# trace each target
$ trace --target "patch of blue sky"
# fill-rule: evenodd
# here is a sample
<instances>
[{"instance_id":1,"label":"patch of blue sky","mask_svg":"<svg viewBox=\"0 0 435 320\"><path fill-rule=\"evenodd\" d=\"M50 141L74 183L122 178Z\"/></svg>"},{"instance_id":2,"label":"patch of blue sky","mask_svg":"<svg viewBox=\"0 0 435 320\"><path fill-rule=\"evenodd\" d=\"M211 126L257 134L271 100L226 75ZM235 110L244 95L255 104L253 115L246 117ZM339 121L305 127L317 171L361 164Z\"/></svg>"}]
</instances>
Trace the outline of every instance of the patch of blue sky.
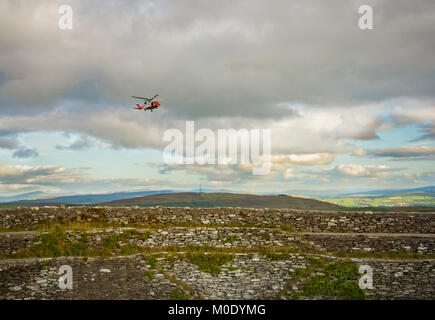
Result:
<instances>
[{"instance_id":1,"label":"patch of blue sky","mask_svg":"<svg viewBox=\"0 0 435 320\"><path fill-rule=\"evenodd\" d=\"M85 167L89 168L88 173L97 178L109 177L112 178L135 178L148 177L155 174L153 169L146 165L147 162L158 162L162 160L161 152L156 150L148 149L135 149L113 148L106 144L102 143L82 150L60 149L55 146L66 146L71 143L71 139L63 132L34 132L20 134L20 140L28 146L34 148L39 152L39 157L28 159L21 161L31 165L55 165L70 168L76 168ZM8 162L16 163L17 159L10 157ZM138 162L142 166L135 166Z\"/></svg>"},{"instance_id":2,"label":"patch of blue sky","mask_svg":"<svg viewBox=\"0 0 435 320\"><path fill-rule=\"evenodd\" d=\"M364 149L387 148L398 147L403 146L430 145L434 145L433 141L428 140L422 141L424 140L414 141L418 138L422 136L419 125L414 124L404 125L405 126L396 127L390 130L380 131L376 131L380 139L352 141L351 142L360 147L363 147Z\"/></svg>"}]
</instances>

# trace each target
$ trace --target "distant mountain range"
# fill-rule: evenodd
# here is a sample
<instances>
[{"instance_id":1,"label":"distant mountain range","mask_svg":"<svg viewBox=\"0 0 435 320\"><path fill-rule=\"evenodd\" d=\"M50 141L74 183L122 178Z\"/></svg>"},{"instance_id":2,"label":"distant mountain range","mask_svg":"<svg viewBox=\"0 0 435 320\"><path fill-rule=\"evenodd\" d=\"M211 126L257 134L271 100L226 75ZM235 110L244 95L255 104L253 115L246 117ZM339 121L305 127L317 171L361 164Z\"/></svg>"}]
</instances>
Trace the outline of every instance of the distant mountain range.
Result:
<instances>
[{"instance_id":1,"label":"distant mountain range","mask_svg":"<svg viewBox=\"0 0 435 320\"><path fill-rule=\"evenodd\" d=\"M406 189L384 189L367 191L357 192L350 193L338 194L338 196L344 196L365 195L381 195L396 194L411 193L420 192L424 192L435 193L435 186L429 186L425 187Z\"/></svg>"},{"instance_id":2,"label":"distant mountain range","mask_svg":"<svg viewBox=\"0 0 435 320\"><path fill-rule=\"evenodd\" d=\"M6 203L11 202L24 204L39 203L52 203L75 204L80 204L89 205L98 203L102 202L118 200L131 198L149 195L158 194L163 194L176 192L172 190L155 190L151 191L147 191L122 192L103 194L93 194L73 195L67 196L49 197L45 197L43 193L39 192L39 196L37 196L38 191L33 194L25 194L19 195L12 197L0 197L0 202Z\"/></svg>"},{"instance_id":3,"label":"distant mountain range","mask_svg":"<svg viewBox=\"0 0 435 320\"><path fill-rule=\"evenodd\" d=\"M425 186L427 187L422 187L406 189L383 189L367 190L363 190L348 192L344 192L341 190L327 189L329 190L307 190L303 189L297 190L290 190L286 192L288 195L299 196L306 196L316 198L339 197L358 195L374 195L391 194L413 192L435 192L435 186Z\"/></svg>"},{"instance_id":4,"label":"distant mountain range","mask_svg":"<svg viewBox=\"0 0 435 320\"><path fill-rule=\"evenodd\" d=\"M292 196L287 198L319 200L326 201L337 205L351 207L384 207L407 206L435 206L435 186L429 186L425 187L406 189L376 190L347 193L329 193L317 194L313 191L303 193L303 190L298 190L297 194L288 192ZM69 195L55 196L39 191L30 192L12 196L0 196L0 203L29 204L60 204L83 205L91 205L129 199L126 203L133 203L139 201L138 197L142 197L154 195L175 193L186 196L193 201L195 194L199 194L197 189L190 192L183 192L167 189L165 190L150 190L96 194ZM221 194L220 199L216 203L224 203L226 200L222 198L224 194L232 195L231 204L234 199L236 194L228 190L217 190L202 188L202 195L207 194ZM255 198L247 199L253 196L247 193L238 192L239 200L244 197L249 202ZM186 206L188 201L177 196L169 202L179 202ZM270 193L265 195L255 195L258 197L276 196ZM154 198L148 198L153 201L159 197ZM275 197L269 199L275 201ZM282 199L278 198L280 204Z\"/></svg>"},{"instance_id":5,"label":"distant mountain range","mask_svg":"<svg viewBox=\"0 0 435 320\"><path fill-rule=\"evenodd\" d=\"M37 199L43 197L45 193L41 191L33 191L35 192L30 192L22 194L11 196L0 196L0 202L11 202L28 199Z\"/></svg>"}]
</instances>

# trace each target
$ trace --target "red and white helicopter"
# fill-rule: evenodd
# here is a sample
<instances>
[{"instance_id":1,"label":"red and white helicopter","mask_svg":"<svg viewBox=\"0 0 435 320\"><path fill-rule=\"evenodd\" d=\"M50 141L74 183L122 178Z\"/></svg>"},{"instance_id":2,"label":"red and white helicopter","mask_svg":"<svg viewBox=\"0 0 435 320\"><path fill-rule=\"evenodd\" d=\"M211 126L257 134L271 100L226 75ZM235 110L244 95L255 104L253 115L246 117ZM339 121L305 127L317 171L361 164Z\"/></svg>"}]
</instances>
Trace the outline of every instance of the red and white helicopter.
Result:
<instances>
[{"instance_id":1,"label":"red and white helicopter","mask_svg":"<svg viewBox=\"0 0 435 320\"><path fill-rule=\"evenodd\" d=\"M159 96L158 95L157 93L154 97L150 98L148 98L133 96L131 97L134 98L144 100L144 104L141 106L140 104L136 104L136 107L132 109L142 110L147 111L145 110L150 110L151 112L155 109L159 108L160 106L160 102L157 100L154 99ZM149 103L150 103L148 107L145 106Z\"/></svg>"}]
</instances>

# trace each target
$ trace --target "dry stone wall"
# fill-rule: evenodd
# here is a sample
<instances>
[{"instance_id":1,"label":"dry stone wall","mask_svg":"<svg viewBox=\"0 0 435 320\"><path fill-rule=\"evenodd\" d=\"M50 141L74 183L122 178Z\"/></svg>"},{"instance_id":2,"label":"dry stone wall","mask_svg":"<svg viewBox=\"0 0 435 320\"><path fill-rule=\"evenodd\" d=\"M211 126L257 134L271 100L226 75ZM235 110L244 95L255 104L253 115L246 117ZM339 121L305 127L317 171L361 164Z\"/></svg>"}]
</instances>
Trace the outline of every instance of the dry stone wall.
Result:
<instances>
[{"instance_id":1,"label":"dry stone wall","mask_svg":"<svg viewBox=\"0 0 435 320\"><path fill-rule=\"evenodd\" d=\"M16 253L20 249L27 248L33 245L37 240L41 233L33 231L26 231L24 232L10 232L0 233L0 257L5 256L9 256Z\"/></svg>"},{"instance_id":2,"label":"dry stone wall","mask_svg":"<svg viewBox=\"0 0 435 320\"><path fill-rule=\"evenodd\" d=\"M435 246L435 235L431 234L350 234L337 234L323 233L321 234L311 233L309 234L302 234L296 235L296 239L312 242L319 246L323 249L330 252L356 252L358 251L373 252L415 253L426 254L434 254Z\"/></svg>"},{"instance_id":3,"label":"dry stone wall","mask_svg":"<svg viewBox=\"0 0 435 320\"><path fill-rule=\"evenodd\" d=\"M291 225L295 231L306 232L334 232L375 233L433 233L435 226L435 213L380 212L324 211L308 211L285 209L259 209L237 208L164 208L160 207L152 208L128 208L96 207L40 208L39 207L0 210L0 229L20 229L29 230L41 224L54 223L63 223L79 221L104 221L108 223L131 224L157 224L176 225L189 224L226 226L224 225L283 226Z\"/></svg>"},{"instance_id":4,"label":"dry stone wall","mask_svg":"<svg viewBox=\"0 0 435 320\"><path fill-rule=\"evenodd\" d=\"M435 235L429 234L357 234L315 233L291 233L269 228L223 227L219 228L211 227L171 227L163 229L124 228L108 228L100 230L80 231L65 231L65 239L72 243L77 242L86 237L87 247L91 249L102 249L106 244L106 239L118 236L122 239L116 240L117 249L127 244L145 248L202 246L218 248L246 248L269 247L284 247L293 246L297 248L312 246L317 249L329 252L353 252L357 251L434 254L435 242ZM0 233L0 256L7 257L17 253L19 249L28 248L37 242L42 232L25 232L14 232Z\"/></svg>"},{"instance_id":5,"label":"dry stone wall","mask_svg":"<svg viewBox=\"0 0 435 320\"><path fill-rule=\"evenodd\" d=\"M213 276L200 270L194 265L183 259L171 260L164 256L157 259L162 268L159 272L153 269L142 254L124 257L102 258L77 258L66 257L42 259L20 259L0 261L0 299L169 299L176 288L185 294L189 294L188 290L179 286L173 282L173 277L186 284L194 293L190 298L215 299L260 299L289 298L285 289L286 283L294 277L298 270L307 268L310 264L309 255L291 254L284 260L272 260L260 254L252 254L240 253L231 261L225 264L217 275ZM365 260L354 260L359 265L370 265L373 269L373 289L363 291L370 299L433 299L435 279L434 261L426 260L393 261L387 260ZM73 289L60 289L58 285L59 276L58 272L60 265L71 265L73 272ZM301 283L295 283L291 289L292 293L302 291ZM151 278L143 274L147 272L154 272ZM326 297L310 297L318 300ZM309 299L302 295L300 299Z\"/></svg>"},{"instance_id":6,"label":"dry stone wall","mask_svg":"<svg viewBox=\"0 0 435 320\"><path fill-rule=\"evenodd\" d=\"M125 257L117 257L112 259L73 257L66 257L42 259L20 259L0 261L0 299L95 299L169 299L171 292L175 289L176 285L159 274L152 279L144 279L142 273L150 269L142 255ZM71 266L73 273L73 286L72 290L60 288L58 284L59 276L59 268L63 265Z\"/></svg>"},{"instance_id":7,"label":"dry stone wall","mask_svg":"<svg viewBox=\"0 0 435 320\"><path fill-rule=\"evenodd\" d=\"M433 300L435 297L435 265L434 260L404 260L400 261L394 260L380 260L354 259L359 265L369 265L373 270L373 289L365 291L370 299L426 299Z\"/></svg>"}]
</instances>

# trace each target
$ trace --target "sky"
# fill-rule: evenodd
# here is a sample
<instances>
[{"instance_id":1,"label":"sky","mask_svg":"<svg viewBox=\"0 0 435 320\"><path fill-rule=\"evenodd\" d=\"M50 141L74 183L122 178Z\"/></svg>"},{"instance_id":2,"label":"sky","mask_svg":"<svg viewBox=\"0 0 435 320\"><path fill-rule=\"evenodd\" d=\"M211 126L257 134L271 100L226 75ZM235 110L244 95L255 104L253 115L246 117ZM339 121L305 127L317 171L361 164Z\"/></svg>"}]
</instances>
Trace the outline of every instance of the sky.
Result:
<instances>
[{"instance_id":1,"label":"sky","mask_svg":"<svg viewBox=\"0 0 435 320\"><path fill-rule=\"evenodd\" d=\"M346 192L363 190L413 188L435 184L435 58L435 2L431 0L332 0L328 1L298 0L166 1L0 0L0 196L40 191L50 194L71 194L160 189L196 190L200 182L207 189L265 193L302 194L306 192ZM168 143L163 137L166 130L175 128L185 133L186 121L194 121L195 129L271 129L271 169L267 175L253 176L249 166L235 165L166 164L162 155ZM161 97L161 108L151 113L131 109L139 102L130 96L154 96ZM361 30L358 24L361 14L357 11L362 4L373 7L373 29ZM73 9L73 29L59 29L59 7L65 3Z\"/></svg>"}]
</instances>

